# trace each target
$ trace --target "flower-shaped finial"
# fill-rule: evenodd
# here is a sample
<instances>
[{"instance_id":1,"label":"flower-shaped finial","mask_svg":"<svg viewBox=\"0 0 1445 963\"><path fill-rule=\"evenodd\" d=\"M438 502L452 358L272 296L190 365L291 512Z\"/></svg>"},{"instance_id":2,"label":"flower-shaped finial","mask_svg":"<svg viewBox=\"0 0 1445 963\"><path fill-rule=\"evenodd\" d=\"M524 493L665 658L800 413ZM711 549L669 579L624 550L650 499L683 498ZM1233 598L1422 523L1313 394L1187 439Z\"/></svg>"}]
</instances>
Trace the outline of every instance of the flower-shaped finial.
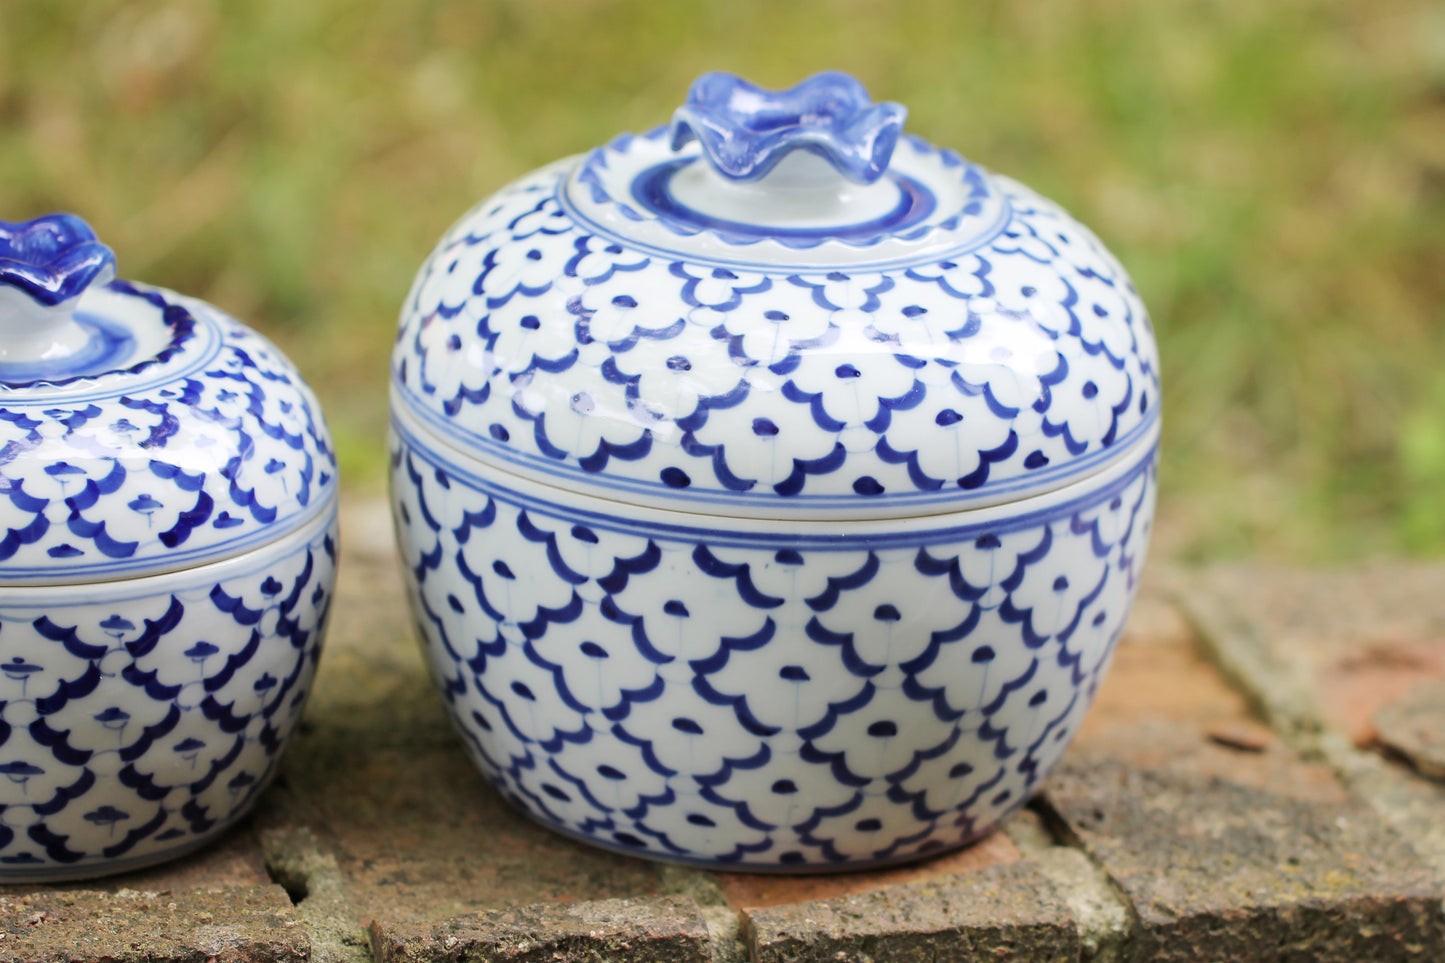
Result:
<instances>
[{"instance_id":1,"label":"flower-shaped finial","mask_svg":"<svg viewBox=\"0 0 1445 963\"><path fill-rule=\"evenodd\" d=\"M896 103L873 103L861 83L844 72L822 72L785 91L768 91L731 74L718 72L701 75L692 85L685 104L674 113L670 140L674 151L697 137L709 163L719 174L734 181L751 182L763 178L790 152L801 149L822 156L839 172L854 183L871 184L884 174L906 117L906 108Z\"/></svg>"},{"instance_id":2,"label":"flower-shaped finial","mask_svg":"<svg viewBox=\"0 0 1445 963\"><path fill-rule=\"evenodd\" d=\"M12 223L0 220L0 288L17 289L37 305L52 307L73 299L95 281L103 283L114 277L116 260L110 249L99 242L93 230L81 218L68 214L52 214L28 221Z\"/></svg>"}]
</instances>

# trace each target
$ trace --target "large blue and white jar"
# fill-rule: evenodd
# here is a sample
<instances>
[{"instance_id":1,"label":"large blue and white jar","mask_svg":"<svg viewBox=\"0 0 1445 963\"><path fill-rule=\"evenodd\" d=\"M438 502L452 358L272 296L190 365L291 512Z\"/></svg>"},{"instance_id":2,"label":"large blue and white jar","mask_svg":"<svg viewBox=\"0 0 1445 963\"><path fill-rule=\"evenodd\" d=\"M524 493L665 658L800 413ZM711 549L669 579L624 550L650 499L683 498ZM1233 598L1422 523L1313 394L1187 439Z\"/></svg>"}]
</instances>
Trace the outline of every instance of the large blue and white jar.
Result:
<instances>
[{"instance_id":1,"label":"large blue and white jar","mask_svg":"<svg viewBox=\"0 0 1445 963\"><path fill-rule=\"evenodd\" d=\"M471 756L505 798L541 822L589 843L643 856L746 870L846 869L904 861L971 842L1031 796L1070 741L1105 672L1137 586L1154 505L1159 373L1148 317L1125 272L1095 237L1058 207L1015 182L902 132L903 107L874 103L850 76L828 72L776 93L719 73L700 77L669 125L537 170L476 206L447 233L422 268L402 310L392 367L392 500L411 601L432 673Z\"/></svg>"},{"instance_id":2,"label":"large blue and white jar","mask_svg":"<svg viewBox=\"0 0 1445 963\"><path fill-rule=\"evenodd\" d=\"M201 301L114 278L114 257L82 220L66 214L0 226L0 883L95 876L148 865L185 853L215 837L244 814L270 778L302 708L314 674L334 581L336 558L336 472L333 451L315 399L281 352L252 330Z\"/></svg>"}]
</instances>

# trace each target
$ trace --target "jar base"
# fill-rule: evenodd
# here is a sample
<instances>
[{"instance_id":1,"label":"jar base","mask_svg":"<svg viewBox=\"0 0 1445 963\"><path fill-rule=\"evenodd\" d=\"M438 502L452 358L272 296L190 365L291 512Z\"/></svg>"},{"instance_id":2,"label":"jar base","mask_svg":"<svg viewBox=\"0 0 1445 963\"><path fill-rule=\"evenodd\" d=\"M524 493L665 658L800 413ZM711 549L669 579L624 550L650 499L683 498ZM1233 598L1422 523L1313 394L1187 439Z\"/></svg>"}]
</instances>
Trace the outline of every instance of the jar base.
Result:
<instances>
[{"instance_id":1,"label":"jar base","mask_svg":"<svg viewBox=\"0 0 1445 963\"><path fill-rule=\"evenodd\" d=\"M521 808L502 794L511 808L542 828L577 842L613 853L649 861L719 872L782 876L835 875L885 870L920 863L957 852L981 842L998 830L1013 813L1012 808L984 829L925 850L915 850L906 854L878 859L835 862L793 863L730 862L645 851L599 839L555 824Z\"/></svg>"},{"instance_id":2,"label":"jar base","mask_svg":"<svg viewBox=\"0 0 1445 963\"><path fill-rule=\"evenodd\" d=\"M87 881L149 869L187 857L213 844L243 820L250 811L250 807L203 837L188 840L174 847L136 857L114 860L92 860L68 866L45 865L30 867L0 866L0 885L35 884L60 884Z\"/></svg>"}]
</instances>

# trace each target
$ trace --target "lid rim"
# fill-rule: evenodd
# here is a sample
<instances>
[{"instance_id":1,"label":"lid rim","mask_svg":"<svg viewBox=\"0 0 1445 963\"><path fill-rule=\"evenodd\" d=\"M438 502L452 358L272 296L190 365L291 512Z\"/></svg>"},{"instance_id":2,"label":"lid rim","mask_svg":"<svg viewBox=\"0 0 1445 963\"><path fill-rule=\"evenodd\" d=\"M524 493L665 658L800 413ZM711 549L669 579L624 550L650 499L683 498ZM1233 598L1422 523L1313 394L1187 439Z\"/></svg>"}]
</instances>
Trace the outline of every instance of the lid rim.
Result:
<instances>
[{"instance_id":1,"label":"lid rim","mask_svg":"<svg viewBox=\"0 0 1445 963\"><path fill-rule=\"evenodd\" d=\"M476 470L489 467L447 445L442 451L417 445L418 438L394 415L391 427L393 438L435 468L443 470L492 495L560 517L587 519L599 523L609 519L624 525L632 535L646 529L656 537L694 538L699 531L707 531L711 544L727 547L755 547L766 544L854 549L866 541L872 548L886 542L911 547L919 545L918 532L928 532L932 538L956 538L960 529L994 533L1034 524L1038 516L1061 517L1077 505L1096 503L1101 496L1124 489L1140 474L1153 471L1158 459L1158 431L1097 472L1063 486L1013 501L919 514L880 518L792 517L784 519L739 515L714 515L652 504L624 504L589 491L576 492L508 473L505 479L491 478ZM523 481L522 486L508 485L510 479ZM618 508L634 511L619 515ZM945 520L941 528L932 525Z\"/></svg>"},{"instance_id":2,"label":"lid rim","mask_svg":"<svg viewBox=\"0 0 1445 963\"><path fill-rule=\"evenodd\" d=\"M274 532L269 528L263 529L252 539L221 543L219 547L226 550L207 555L202 552L192 552L189 557L174 559L167 557L144 559L151 563L165 562L169 564L150 566L140 565L122 575L107 577L110 572L123 569L88 570L85 577L56 579L54 570L31 569L37 573L34 578L22 577L0 566L0 592L54 589L59 590L99 585L119 585L144 579L195 571L235 560L262 550L314 527L321 527L323 521L339 510L340 490L333 488L326 498L313 501L304 512L287 518Z\"/></svg>"},{"instance_id":3,"label":"lid rim","mask_svg":"<svg viewBox=\"0 0 1445 963\"><path fill-rule=\"evenodd\" d=\"M159 351L131 365L95 371L87 371L60 378L38 377L23 381L0 381L0 391L18 393L35 388L67 388L86 381L93 382L108 378L138 377L148 370L164 364L186 349L186 345L195 339L198 323L194 315L181 304L167 301L157 293L159 289L142 287L128 281L116 279L103 285L103 289L145 300L162 311L162 323L172 330L166 346ZM7 393L4 400L23 402L23 398L13 398Z\"/></svg>"},{"instance_id":4,"label":"lid rim","mask_svg":"<svg viewBox=\"0 0 1445 963\"><path fill-rule=\"evenodd\" d=\"M912 135L903 135L898 143L909 151L896 156L887 176L914 182L915 188L930 196L930 209L921 217L901 223L885 222L874 232L832 234L826 227L792 236L786 229L772 234L767 226L744 224L745 230L739 232L654 207L633 193L648 171L671 163L702 164L703 158L696 153L678 153L667 148L666 127L639 134L624 133L605 145L541 169L562 168L556 187L557 202L571 218L632 249L652 248L661 256L696 258L695 240L714 242L726 249L746 252L765 250L772 256L767 260L718 256L718 262L762 268L806 270L843 262L859 270L864 254L889 248L904 248L897 254L873 259L879 264L901 266L937 256L937 252L961 247L960 234L966 243L985 243L1009 222L1008 200L1003 191L989 184L991 173L954 152ZM615 218L616 228L603 223L606 215ZM640 235L658 233L656 241ZM987 223L973 223L982 216Z\"/></svg>"},{"instance_id":5,"label":"lid rim","mask_svg":"<svg viewBox=\"0 0 1445 963\"><path fill-rule=\"evenodd\" d=\"M616 231L580 210L567 191L570 172L558 180L555 195L559 206L571 220L601 238L624 245L630 250L658 258L684 259L689 263L704 266L777 273L826 271L836 262L776 259L770 260L729 257L699 252L686 252L641 240ZM994 219L982 229L962 242L951 240L946 244L939 244L938 240L949 238L945 231L908 243L918 243L918 248L891 257L872 260L846 261L846 268L859 271L880 271L907 267L914 264L962 256L986 246L1000 234L1015 214L1007 194L1000 194L1001 205ZM748 242L731 245L741 250L750 251L773 242L770 238L753 237ZM828 242L855 250L869 250L877 245L854 245L843 239ZM804 249L784 249L791 254L828 249L824 244Z\"/></svg>"},{"instance_id":6,"label":"lid rim","mask_svg":"<svg viewBox=\"0 0 1445 963\"><path fill-rule=\"evenodd\" d=\"M452 425L393 386L391 392L391 420L394 431L400 425L409 437L424 437L451 454L451 459L525 480L563 492L579 493L615 504L726 519L784 520L814 523L899 520L995 508L1044 496L1106 473L1148 445L1156 443L1163 423L1157 406L1148 417L1092 460L1072 462L1046 483L980 490L975 498L957 489L946 494L911 492L892 495L876 501L864 501L856 495L808 496L757 495L749 496L669 494L671 489L605 473L589 474L579 469L557 470L566 463L548 463L518 451L515 458L498 457L501 453L514 451L495 444L477 445L479 439L446 429ZM629 492L632 497L614 494L619 491Z\"/></svg>"}]
</instances>

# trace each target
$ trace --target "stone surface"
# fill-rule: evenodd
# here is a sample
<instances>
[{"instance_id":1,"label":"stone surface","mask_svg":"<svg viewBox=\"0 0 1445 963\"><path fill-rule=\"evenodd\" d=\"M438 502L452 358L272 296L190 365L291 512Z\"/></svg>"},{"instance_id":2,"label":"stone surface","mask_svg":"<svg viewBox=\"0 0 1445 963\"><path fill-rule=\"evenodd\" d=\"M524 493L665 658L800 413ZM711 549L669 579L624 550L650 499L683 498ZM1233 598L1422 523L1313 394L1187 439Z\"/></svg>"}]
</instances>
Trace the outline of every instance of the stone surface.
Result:
<instances>
[{"instance_id":1,"label":"stone surface","mask_svg":"<svg viewBox=\"0 0 1445 963\"><path fill-rule=\"evenodd\" d=\"M1264 752L1277 742L1272 731L1261 724L1252 722L1228 722L1210 726L1205 733L1209 739L1225 748L1249 752Z\"/></svg>"},{"instance_id":2,"label":"stone surface","mask_svg":"<svg viewBox=\"0 0 1445 963\"><path fill-rule=\"evenodd\" d=\"M163 961L234 963L301 963L309 958L307 932L294 922L289 901L278 886L253 886L180 892L121 890L109 892L80 889L0 896L0 961L43 963L157 963Z\"/></svg>"},{"instance_id":3,"label":"stone surface","mask_svg":"<svg viewBox=\"0 0 1445 963\"><path fill-rule=\"evenodd\" d=\"M753 910L746 915L749 947L756 962L925 960L934 962L1006 959L1030 963L1074 961L1080 952L1079 934L1067 909L1043 874L1026 862L1016 862L967 873L834 899Z\"/></svg>"},{"instance_id":4,"label":"stone surface","mask_svg":"<svg viewBox=\"0 0 1445 963\"><path fill-rule=\"evenodd\" d=\"M1445 780L1445 679L1416 685L1405 695L1388 703L1376 712L1373 720L1381 743L1403 757L1421 774L1437 780Z\"/></svg>"},{"instance_id":5,"label":"stone surface","mask_svg":"<svg viewBox=\"0 0 1445 963\"><path fill-rule=\"evenodd\" d=\"M0 960L134 961L187 960L294 960L310 956L308 929L299 923L285 889L273 883L249 821L229 831L213 844L187 857L148 869L69 884L32 884L0 886Z\"/></svg>"},{"instance_id":6,"label":"stone surface","mask_svg":"<svg viewBox=\"0 0 1445 963\"><path fill-rule=\"evenodd\" d=\"M1051 883L1072 916L1079 933L1082 960L1092 963L1118 963L1132 927L1130 908L1103 870L1079 848L1060 844L1037 811L1032 807L1019 813L1008 823L1007 832L1026 856Z\"/></svg>"},{"instance_id":7,"label":"stone surface","mask_svg":"<svg viewBox=\"0 0 1445 963\"><path fill-rule=\"evenodd\" d=\"M364 963L370 959L369 942L346 892L346 881L334 854L309 828L277 817L276 812L285 804L287 793L273 792L257 818L258 834L270 874L283 886L294 905L295 918L306 929L311 942L312 963Z\"/></svg>"},{"instance_id":8,"label":"stone surface","mask_svg":"<svg viewBox=\"0 0 1445 963\"><path fill-rule=\"evenodd\" d=\"M1187 959L1272 960L1437 959L1445 942L1440 876L1350 792L1326 760L1306 758L1259 721L1252 701L1205 657L1211 647L1169 603L1153 591L1142 598L1089 718L1060 770L1044 787L1044 804L1057 836L1083 847L1133 910L1121 933L1106 900L1098 956L1124 960ZM1214 596L1213 625L1229 624L1241 655L1233 666L1249 679L1256 667L1286 663L1299 651L1272 647L1269 639L1284 626L1260 624L1231 606L1233 597ZM1070 859L1034 844L1022 847L1031 858L1056 865L1054 878L1072 894L1088 891L1086 877L1072 890L1058 868ZM1298 680L1292 695L1265 709L1282 718L1281 705L1311 705L1312 691ZM1317 723L1307 714L1293 717L1297 733ZM1334 658L1347 659L1348 645L1335 642Z\"/></svg>"},{"instance_id":9,"label":"stone surface","mask_svg":"<svg viewBox=\"0 0 1445 963\"><path fill-rule=\"evenodd\" d=\"M1305 762L1258 721L1248 700L1204 657L1200 637L1146 574L1146 583L1117 650L1111 668L1065 761L1084 755L1185 774L1218 776L1274 792L1308 799L1343 800L1346 793L1327 765Z\"/></svg>"},{"instance_id":10,"label":"stone surface","mask_svg":"<svg viewBox=\"0 0 1445 963\"><path fill-rule=\"evenodd\" d=\"M374 922L370 928L377 963L487 960L492 961L544 961L560 963L579 961L628 960L637 963L708 963L708 931L694 904L684 897L655 898L535 905L458 917L439 923L409 923Z\"/></svg>"},{"instance_id":11,"label":"stone surface","mask_svg":"<svg viewBox=\"0 0 1445 963\"><path fill-rule=\"evenodd\" d=\"M1216 567L1200 572L1174 573L1168 588L1202 631L1212 655L1260 706L1269 722L1288 736L1308 738L1330 728L1361 748L1374 741L1373 715L1420 683L1445 677L1445 566L1378 563L1361 569L1330 572L1293 570L1250 564Z\"/></svg>"},{"instance_id":12,"label":"stone surface","mask_svg":"<svg viewBox=\"0 0 1445 963\"><path fill-rule=\"evenodd\" d=\"M813 874L798 875L717 873L717 878L728 904L737 909L757 908L820 900L859 894L911 882L921 882L980 870L991 866L1008 864L1021 858L1018 849L1005 833L995 832L972 845L928 860L888 869L827 875Z\"/></svg>"},{"instance_id":13,"label":"stone surface","mask_svg":"<svg viewBox=\"0 0 1445 963\"><path fill-rule=\"evenodd\" d=\"M1137 922L1125 948L1125 960L1145 961L1216 959L1236 961L1295 960L1313 963L1401 960L1438 960L1445 940L1440 878L1366 807L1357 803L1309 800L1176 769L1144 769L1111 759L1086 757L1070 759L1050 783L1047 799L1061 824L1106 871L1133 906Z\"/></svg>"},{"instance_id":14,"label":"stone surface","mask_svg":"<svg viewBox=\"0 0 1445 963\"><path fill-rule=\"evenodd\" d=\"M1145 718L1161 718L1187 724L1199 729L1232 724L1249 724L1254 718L1248 701L1203 658L1196 632L1180 610L1163 593L1151 569L1146 571L1141 589L1108 671L1077 738L1084 741L1117 722L1132 723Z\"/></svg>"},{"instance_id":15,"label":"stone surface","mask_svg":"<svg viewBox=\"0 0 1445 963\"><path fill-rule=\"evenodd\" d=\"M1275 730L1299 751L1323 760L1445 876L1445 785L1423 779L1412 769L1372 750L1380 743L1375 725L1379 713L1420 685L1439 685L1445 669L1445 565L1378 563L1360 569L1330 572L1301 571L1247 564L1168 574L1166 590L1199 629L1210 660L1221 666Z\"/></svg>"}]
</instances>

